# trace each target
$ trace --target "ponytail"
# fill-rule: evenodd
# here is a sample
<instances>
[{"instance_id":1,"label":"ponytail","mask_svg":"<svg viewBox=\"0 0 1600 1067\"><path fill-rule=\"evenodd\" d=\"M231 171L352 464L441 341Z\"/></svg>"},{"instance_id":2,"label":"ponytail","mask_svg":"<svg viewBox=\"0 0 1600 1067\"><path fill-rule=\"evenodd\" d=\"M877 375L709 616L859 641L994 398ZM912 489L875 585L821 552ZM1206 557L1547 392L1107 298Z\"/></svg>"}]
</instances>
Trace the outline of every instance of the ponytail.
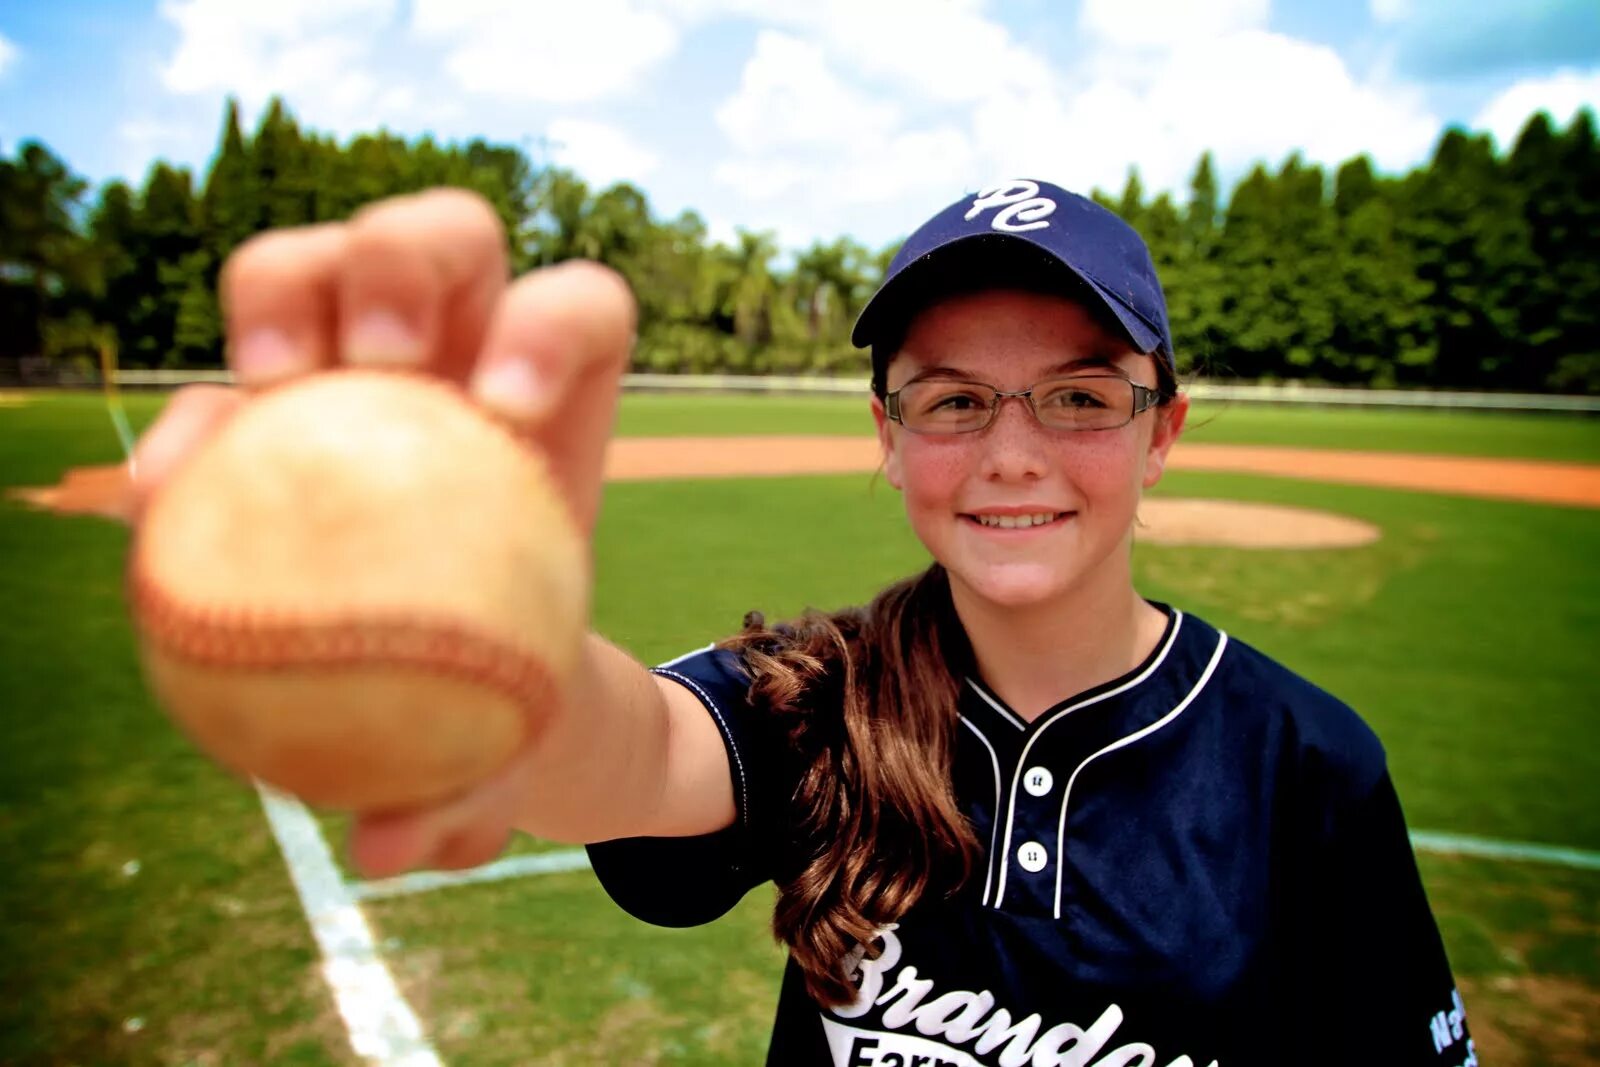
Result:
<instances>
[{"instance_id":1,"label":"ponytail","mask_svg":"<svg viewBox=\"0 0 1600 1067\"><path fill-rule=\"evenodd\" d=\"M777 630L767 628L758 612L746 617L744 632L722 645L741 652L751 672L750 703L757 713L774 715L782 725L803 772L788 809L788 852L780 861L773 931L802 969L809 992L822 1005L839 1006L855 998L845 962L929 892L951 893L966 881L979 859L979 843L954 797L952 769L958 722L959 686L971 663L970 645L954 611L946 571L936 563L923 573L884 589L868 606L833 614L811 612Z\"/></svg>"}]
</instances>

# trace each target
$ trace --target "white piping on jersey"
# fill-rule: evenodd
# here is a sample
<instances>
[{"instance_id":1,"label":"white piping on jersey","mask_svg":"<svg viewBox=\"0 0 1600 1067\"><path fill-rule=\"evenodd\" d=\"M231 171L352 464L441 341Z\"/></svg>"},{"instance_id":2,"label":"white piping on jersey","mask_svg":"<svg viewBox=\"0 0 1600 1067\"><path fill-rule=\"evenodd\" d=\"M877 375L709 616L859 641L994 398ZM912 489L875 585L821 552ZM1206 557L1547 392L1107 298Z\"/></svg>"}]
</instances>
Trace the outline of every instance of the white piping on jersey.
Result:
<instances>
[{"instance_id":1,"label":"white piping on jersey","mask_svg":"<svg viewBox=\"0 0 1600 1067\"><path fill-rule=\"evenodd\" d=\"M679 672L659 667L652 672L672 679L690 688L714 716L724 736L728 750L732 753L740 787L739 818L747 830L750 825L747 782L737 742L722 714L710 696L695 680Z\"/></svg>"},{"instance_id":2,"label":"white piping on jersey","mask_svg":"<svg viewBox=\"0 0 1600 1067\"><path fill-rule=\"evenodd\" d=\"M1160 650L1149 666L1134 677L1121 685L1060 709L1038 723L1034 733L1025 743L1015 765L1006 819L1005 843L1003 852L991 853L990 862L1000 862L1000 875L993 906L999 908L1003 900L1008 871L1014 815L1020 779L1030 749L1047 728L1069 713L1108 699L1140 684L1159 668L1176 642L1182 625L1183 613L1174 608L1172 628Z\"/></svg>"},{"instance_id":3,"label":"white piping on jersey","mask_svg":"<svg viewBox=\"0 0 1600 1067\"><path fill-rule=\"evenodd\" d=\"M989 856L993 855L996 830L998 826L998 811L1001 801L1001 779L997 754L992 745L979 728L958 712L959 720L976 735L988 751L990 756L994 774L995 792L994 817L991 818L991 839L989 849ZM986 862L986 880L981 904L988 905L993 868L992 862Z\"/></svg>"},{"instance_id":4,"label":"white piping on jersey","mask_svg":"<svg viewBox=\"0 0 1600 1067\"><path fill-rule=\"evenodd\" d=\"M689 659L711 650L715 648L715 642L689 652L657 665L656 669L673 667Z\"/></svg>"},{"instance_id":5,"label":"white piping on jersey","mask_svg":"<svg viewBox=\"0 0 1600 1067\"><path fill-rule=\"evenodd\" d=\"M1082 761L1069 777L1063 792L1058 829L1058 842L1056 854L1056 880L1053 915L1058 921L1061 917L1061 906L1064 864L1064 834L1069 799L1073 784L1083 769L1098 757L1129 745L1158 730L1176 719L1192 702L1208 682L1221 659L1228 642L1227 634L1219 632L1219 639L1210 660L1195 685L1177 706L1157 721L1097 751Z\"/></svg>"},{"instance_id":6,"label":"white piping on jersey","mask_svg":"<svg viewBox=\"0 0 1600 1067\"><path fill-rule=\"evenodd\" d=\"M979 685L976 681L969 677L966 681L969 687L997 712L1019 730L1026 730L1026 725L1016 714L1006 707Z\"/></svg>"}]
</instances>

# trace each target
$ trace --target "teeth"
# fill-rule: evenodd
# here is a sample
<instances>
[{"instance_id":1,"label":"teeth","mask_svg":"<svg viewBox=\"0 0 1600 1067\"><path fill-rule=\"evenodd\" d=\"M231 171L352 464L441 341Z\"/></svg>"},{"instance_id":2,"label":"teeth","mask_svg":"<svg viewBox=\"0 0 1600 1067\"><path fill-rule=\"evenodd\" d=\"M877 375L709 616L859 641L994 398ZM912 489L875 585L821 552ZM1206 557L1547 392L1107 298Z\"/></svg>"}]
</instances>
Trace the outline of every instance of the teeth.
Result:
<instances>
[{"instance_id":1,"label":"teeth","mask_svg":"<svg viewBox=\"0 0 1600 1067\"><path fill-rule=\"evenodd\" d=\"M1024 528L1048 523L1057 518L1059 513L1042 513L1032 515L1008 516L979 515L975 517L980 524L991 527L1006 528Z\"/></svg>"}]
</instances>

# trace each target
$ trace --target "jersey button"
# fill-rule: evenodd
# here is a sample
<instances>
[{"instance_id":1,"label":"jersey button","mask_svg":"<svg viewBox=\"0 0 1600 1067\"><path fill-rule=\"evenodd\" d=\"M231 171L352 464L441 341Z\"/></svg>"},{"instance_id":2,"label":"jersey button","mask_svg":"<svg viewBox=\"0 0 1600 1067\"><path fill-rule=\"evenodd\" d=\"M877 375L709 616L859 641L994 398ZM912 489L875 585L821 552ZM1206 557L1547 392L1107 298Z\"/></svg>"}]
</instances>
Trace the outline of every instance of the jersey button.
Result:
<instances>
[{"instance_id":1,"label":"jersey button","mask_svg":"<svg viewBox=\"0 0 1600 1067\"><path fill-rule=\"evenodd\" d=\"M1035 797L1042 797L1049 793L1053 784L1053 774L1045 767L1034 767L1025 772L1023 782L1026 792Z\"/></svg>"},{"instance_id":2,"label":"jersey button","mask_svg":"<svg viewBox=\"0 0 1600 1067\"><path fill-rule=\"evenodd\" d=\"M1031 841L1023 844L1019 847L1017 855L1019 863L1025 871L1032 873L1040 872L1048 863L1048 854L1043 845Z\"/></svg>"}]
</instances>

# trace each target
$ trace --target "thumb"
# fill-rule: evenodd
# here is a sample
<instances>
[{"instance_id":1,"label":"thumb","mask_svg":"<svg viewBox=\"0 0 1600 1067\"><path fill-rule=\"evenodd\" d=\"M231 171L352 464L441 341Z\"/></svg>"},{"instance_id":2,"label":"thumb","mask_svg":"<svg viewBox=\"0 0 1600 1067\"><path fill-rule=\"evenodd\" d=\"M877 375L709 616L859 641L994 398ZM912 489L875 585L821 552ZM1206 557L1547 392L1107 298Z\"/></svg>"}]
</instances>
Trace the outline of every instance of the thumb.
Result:
<instances>
[{"instance_id":1,"label":"thumb","mask_svg":"<svg viewBox=\"0 0 1600 1067\"><path fill-rule=\"evenodd\" d=\"M131 520L137 522L155 493L188 458L227 421L244 402L245 396L240 390L218 385L193 385L175 392L157 420L140 439L135 448L131 463Z\"/></svg>"},{"instance_id":2,"label":"thumb","mask_svg":"<svg viewBox=\"0 0 1600 1067\"><path fill-rule=\"evenodd\" d=\"M590 261L572 261L523 276L504 293L494 315L472 384L472 393L485 407L504 417L544 453L583 533L591 533L600 505L604 458L614 422L621 377L630 358L636 325L636 305L626 282L616 272Z\"/></svg>"},{"instance_id":3,"label":"thumb","mask_svg":"<svg viewBox=\"0 0 1600 1067\"><path fill-rule=\"evenodd\" d=\"M363 877L387 877L417 868L460 869L480 865L496 857L508 844L528 777L526 749L492 777L461 794L429 806L402 810L358 813L351 828L349 844L350 859Z\"/></svg>"}]
</instances>

